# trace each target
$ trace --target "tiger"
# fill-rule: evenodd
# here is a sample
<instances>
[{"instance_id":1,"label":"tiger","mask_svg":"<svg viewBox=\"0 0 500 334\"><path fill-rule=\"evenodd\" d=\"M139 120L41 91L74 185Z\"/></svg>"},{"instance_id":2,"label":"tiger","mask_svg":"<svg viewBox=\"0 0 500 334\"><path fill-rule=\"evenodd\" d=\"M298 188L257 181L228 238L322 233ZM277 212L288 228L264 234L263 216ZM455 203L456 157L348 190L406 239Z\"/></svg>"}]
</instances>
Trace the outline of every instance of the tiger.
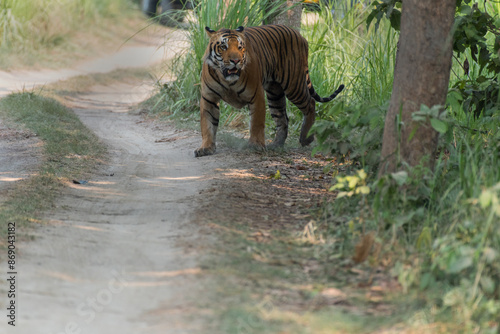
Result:
<instances>
[{"instance_id":1,"label":"tiger","mask_svg":"<svg viewBox=\"0 0 500 334\"><path fill-rule=\"evenodd\" d=\"M202 141L201 147L195 150L195 158L213 154L216 150L216 135L219 123L221 100L238 109L248 105L250 117L250 137L247 145L259 149L265 149L265 132L266 94L271 116L276 126L276 135L268 148L282 148L288 135L288 118L286 110L286 98L301 110L303 117L299 140L301 146L308 146L314 139L314 135L308 135L316 117L315 102L330 102L345 88L342 83L330 97L319 97L311 83L308 66L308 42L299 32L284 25L264 25L253 27L239 27L235 30L227 29L213 30L208 27L204 28L210 40L203 58L201 78L200 120Z\"/></svg>"}]
</instances>

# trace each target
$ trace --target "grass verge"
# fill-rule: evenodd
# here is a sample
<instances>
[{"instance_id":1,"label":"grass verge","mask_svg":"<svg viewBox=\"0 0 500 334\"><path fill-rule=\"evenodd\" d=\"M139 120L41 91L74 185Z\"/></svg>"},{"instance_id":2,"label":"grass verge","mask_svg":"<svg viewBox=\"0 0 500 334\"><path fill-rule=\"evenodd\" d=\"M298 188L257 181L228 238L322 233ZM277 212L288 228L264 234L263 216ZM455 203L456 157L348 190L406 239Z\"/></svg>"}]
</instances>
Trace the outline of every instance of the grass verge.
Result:
<instances>
[{"instance_id":1,"label":"grass verge","mask_svg":"<svg viewBox=\"0 0 500 334\"><path fill-rule=\"evenodd\" d=\"M38 173L18 183L7 192L6 198L0 209L0 220L2 224L0 232L0 240L5 240L7 222L15 222L22 230L39 221L42 212L52 207L64 184L74 179L83 179L100 164L106 155L106 150L103 144L99 142L98 138L86 128L72 111L53 99L41 96L33 92L26 92L10 95L0 100L0 117L20 125L28 129L39 137L43 143L43 156Z\"/></svg>"}]
</instances>

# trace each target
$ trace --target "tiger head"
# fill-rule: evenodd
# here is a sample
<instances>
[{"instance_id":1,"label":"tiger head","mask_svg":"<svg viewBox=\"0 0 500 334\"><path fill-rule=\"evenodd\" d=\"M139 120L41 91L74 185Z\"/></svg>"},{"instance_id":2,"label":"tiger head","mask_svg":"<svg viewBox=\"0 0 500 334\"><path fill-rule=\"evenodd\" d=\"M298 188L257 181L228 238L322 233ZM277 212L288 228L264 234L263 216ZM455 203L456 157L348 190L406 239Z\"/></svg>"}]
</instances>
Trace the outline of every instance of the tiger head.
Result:
<instances>
[{"instance_id":1,"label":"tiger head","mask_svg":"<svg viewBox=\"0 0 500 334\"><path fill-rule=\"evenodd\" d=\"M238 80L246 64L245 45L243 30L244 28L241 26L235 30L223 29L215 31L207 27L205 29L210 39L205 58L208 65L220 72L226 81L232 82Z\"/></svg>"}]
</instances>

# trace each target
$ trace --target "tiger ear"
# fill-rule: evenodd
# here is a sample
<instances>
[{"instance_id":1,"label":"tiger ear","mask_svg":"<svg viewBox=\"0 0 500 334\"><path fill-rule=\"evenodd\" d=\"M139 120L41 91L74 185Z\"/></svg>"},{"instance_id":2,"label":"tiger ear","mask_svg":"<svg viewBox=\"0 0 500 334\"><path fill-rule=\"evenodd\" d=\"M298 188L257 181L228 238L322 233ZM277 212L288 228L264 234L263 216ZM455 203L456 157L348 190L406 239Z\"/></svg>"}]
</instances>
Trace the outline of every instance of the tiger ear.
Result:
<instances>
[{"instance_id":1,"label":"tiger ear","mask_svg":"<svg viewBox=\"0 0 500 334\"><path fill-rule=\"evenodd\" d=\"M240 27L236 28L236 31L239 32L243 32L244 28L243 26L238 26Z\"/></svg>"},{"instance_id":2,"label":"tiger ear","mask_svg":"<svg viewBox=\"0 0 500 334\"><path fill-rule=\"evenodd\" d=\"M213 33L217 32L211 29L207 26L206 25L205 29L208 36L209 37L211 37Z\"/></svg>"}]
</instances>

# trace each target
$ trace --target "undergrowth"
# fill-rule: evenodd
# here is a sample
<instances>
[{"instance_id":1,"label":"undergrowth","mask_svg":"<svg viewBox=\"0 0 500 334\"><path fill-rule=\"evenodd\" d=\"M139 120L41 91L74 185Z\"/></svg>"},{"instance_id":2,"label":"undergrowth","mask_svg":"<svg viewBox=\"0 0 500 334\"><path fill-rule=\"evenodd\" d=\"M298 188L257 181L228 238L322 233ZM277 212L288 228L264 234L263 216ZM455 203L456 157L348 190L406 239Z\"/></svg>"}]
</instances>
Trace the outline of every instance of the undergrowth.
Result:
<instances>
[{"instance_id":1,"label":"undergrowth","mask_svg":"<svg viewBox=\"0 0 500 334\"><path fill-rule=\"evenodd\" d=\"M378 100L370 99L371 93L364 91L359 97L366 96L365 102L357 103L355 97L350 97L343 107L335 106L328 110L325 118L314 127L319 143L315 149L336 158L337 162L347 162L352 169L336 177L331 191L339 191L335 204L324 206L320 225L331 242L343 239L337 250L359 262L367 261L373 268L384 267L393 271L404 291L416 290L424 293L427 303L422 311L425 316L424 323L453 322L464 333L496 333L500 327L500 273L498 263L500 247L500 119L495 54L491 55L492 65L487 69L485 60L475 58L477 49L455 48L454 61L445 113L433 125L441 134L434 170L418 167L377 178L376 173L389 94ZM461 31L460 22L466 22L464 37L474 38L491 51L497 37L492 33L483 32L479 22L477 30L472 24L485 18L470 8L469 0L457 9L456 32ZM392 75L394 63L384 66L383 57L374 59L367 68L374 64L386 74ZM498 19L500 13L497 4L489 4L485 10ZM379 30L380 35L396 33L381 20ZM414 114L414 118L433 114L433 108L424 108ZM388 0L379 3L391 5L397 12L397 1ZM374 92L377 86L364 77L368 87ZM376 56L382 48L377 46L368 53ZM463 37L462 44L475 46L470 41Z\"/></svg>"}]
</instances>

